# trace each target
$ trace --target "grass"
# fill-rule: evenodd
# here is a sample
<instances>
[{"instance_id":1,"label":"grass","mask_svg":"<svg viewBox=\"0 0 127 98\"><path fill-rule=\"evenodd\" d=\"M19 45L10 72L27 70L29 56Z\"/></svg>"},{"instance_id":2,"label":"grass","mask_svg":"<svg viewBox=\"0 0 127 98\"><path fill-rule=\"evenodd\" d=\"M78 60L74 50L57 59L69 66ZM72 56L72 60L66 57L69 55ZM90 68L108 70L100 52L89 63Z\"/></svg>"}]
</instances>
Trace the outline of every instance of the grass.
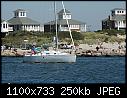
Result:
<instances>
[{"instance_id":1,"label":"grass","mask_svg":"<svg viewBox=\"0 0 127 98\"><path fill-rule=\"evenodd\" d=\"M43 44L51 43L53 39L53 38L55 35L55 33L51 33L35 32L23 32L19 31L21 32L15 32L10 34L3 38L2 39L2 44L9 45L15 45L16 47L20 45L26 43L23 41L27 39L28 41L27 43L31 44L36 42L38 46L41 46ZM125 39L121 39L114 35L111 35L110 33L110 35L104 32L86 32L82 33L72 32L73 37L75 44L97 44L99 42L121 42L125 41ZM69 32L60 32L59 35L59 41L66 42L70 43L71 41L69 37L68 36L69 36ZM66 35L67 34L67 37Z\"/></svg>"}]
</instances>

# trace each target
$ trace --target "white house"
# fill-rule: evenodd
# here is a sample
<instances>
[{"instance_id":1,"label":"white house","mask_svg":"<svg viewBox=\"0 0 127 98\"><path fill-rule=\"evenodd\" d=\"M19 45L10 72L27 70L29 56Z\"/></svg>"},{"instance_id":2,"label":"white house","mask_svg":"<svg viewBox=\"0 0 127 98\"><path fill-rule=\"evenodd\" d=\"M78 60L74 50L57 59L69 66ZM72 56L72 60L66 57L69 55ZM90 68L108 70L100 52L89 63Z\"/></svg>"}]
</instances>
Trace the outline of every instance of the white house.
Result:
<instances>
[{"instance_id":1,"label":"white house","mask_svg":"<svg viewBox=\"0 0 127 98\"><path fill-rule=\"evenodd\" d=\"M60 12L59 10L57 22L58 27L58 31L69 31L68 26L66 20L67 18L68 20L70 29L72 30L70 31L82 32L86 32L86 23L82 22L81 22L77 20L72 19L72 15L71 15L70 11L69 11L65 9L66 15L64 14L64 10L63 8ZM54 20L55 21L51 21L49 22L44 24L44 32L54 32L55 31L55 27L56 21Z\"/></svg>"},{"instance_id":2,"label":"white house","mask_svg":"<svg viewBox=\"0 0 127 98\"><path fill-rule=\"evenodd\" d=\"M27 17L27 15L26 10L20 9L18 9L14 11L14 17L7 21L10 23L9 25L14 28L12 29L15 31L19 30L26 31L43 31L44 29L43 28L45 27L41 26L40 27L40 23Z\"/></svg>"},{"instance_id":3,"label":"white house","mask_svg":"<svg viewBox=\"0 0 127 98\"><path fill-rule=\"evenodd\" d=\"M102 21L102 29L112 29L123 30L124 29L125 31L126 27L126 9L118 8L114 8L116 9L111 10L111 15L109 15L109 17L103 20Z\"/></svg>"},{"instance_id":4,"label":"white house","mask_svg":"<svg viewBox=\"0 0 127 98\"><path fill-rule=\"evenodd\" d=\"M13 29L13 28L9 26L10 23L4 20L2 20L1 23L1 33L7 33L14 30Z\"/></svg>"}]
</instances>

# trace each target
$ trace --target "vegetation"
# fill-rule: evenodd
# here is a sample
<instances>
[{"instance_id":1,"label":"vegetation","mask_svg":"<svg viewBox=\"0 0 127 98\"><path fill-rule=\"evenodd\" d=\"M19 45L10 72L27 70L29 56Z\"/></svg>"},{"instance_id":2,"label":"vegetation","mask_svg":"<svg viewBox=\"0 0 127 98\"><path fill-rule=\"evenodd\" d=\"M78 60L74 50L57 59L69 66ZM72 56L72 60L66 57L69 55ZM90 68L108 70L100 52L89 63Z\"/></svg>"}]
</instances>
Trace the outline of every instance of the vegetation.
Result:
<instances>
[{"instance_id":1,"label":"vegetation","mask_svg":"<svg viewBox=\"0 0 127 98\"><path fill-rule=\"evenodd\" d=\"M84 37L83 36L80 32L73 32L75 31L71 32L74 40L83 40ZM60 39L70 38L70 34L71 33L67 32L63 31L65 32L59 32L58 35Z\"/></svg>"},{"instance_id":2,"label":"vegetation","mask_svg":"<svg viewBox=\"0 0 127 98\"><path fill-rule=\"evenodd\" d=\"M115 35L113 36L117 36L117 34L124 35L125 35L125 31L124 30L120 30L113 29L109 30L102 30L104 31L101 30L95 31L101 33L105 33L110 36Z\"/></svg>"},{"instance_id":3,"label":"vegetation","mask_svg":"<svg viewBox=\"0 0 127 98\"><path fill-rule=\"evenodd\" d=\"M52 42L54 35L55 37L55 31L54 33L42 32L34 32L22 31L18 31L16 32L12 32L8 35L3 38L2 39L2 44L8 45L10 46L14 45L15 47L19 47L24 44L31 44L35 43L39 46L41 46L43 44L47 44ZM81 32L83 33L77 32L72 32L73 40L74 38L75 45L87 43L88 44L96 44L100 42L121 42L126 40L124 39L119 38L118 39L117 34L125 35L125 32L124 31L112 30L103 30L105 31L98 30L100 31L92 32ZM66 42L70 43L71 41L69 32L60 32L58 33L59 39L59 41ZM25 40L28 40L26 43Z\"/></svg>"}]
</instances>

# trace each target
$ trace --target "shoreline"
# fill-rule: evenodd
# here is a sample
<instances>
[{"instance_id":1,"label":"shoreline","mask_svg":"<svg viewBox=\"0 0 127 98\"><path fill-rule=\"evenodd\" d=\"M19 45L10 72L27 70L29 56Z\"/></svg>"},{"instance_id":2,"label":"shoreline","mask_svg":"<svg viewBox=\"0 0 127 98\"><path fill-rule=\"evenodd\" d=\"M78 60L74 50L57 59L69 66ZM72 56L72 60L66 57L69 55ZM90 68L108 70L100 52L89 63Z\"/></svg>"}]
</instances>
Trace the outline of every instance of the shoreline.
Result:
<instances>
[{"instance_id":1,"label":"shoreline","mask_svg":"<svg viewBox=\"0 0 127 98\"><path fill-rule=\"evenodd\" d=\"M82 56L76 55L78 57L125 57L125 55L99 55L101 56L93 55L80 55ZM3 55L0 57L24 57L22 56L13 56Z\"/></svg>"},{"instance_id":2,"label":"shoreline","mask_svg":"<svg viewBox=\"0 0 127 98\"><path fill-rule=\"evenodd\" d=\"M116 43L112 43L114 44L108 43L104 43L100 45L95 44L91 45L85 44L81 44L74 49L76 50L72 52L78 56L83 57L83 56L86 57L106 57L117 56L121 57L122 56L126 56L126 44L125 42L120 44ZM10 50L8 49L1 51L1 56L3 57L7 56L14 57L23 57L25 53L31 53L31 50L23 50L19 48L15 48L17 49L10 49ZM73 49L59 49L59 51L64 52L70 53L72 50ZM52 50L52 46L51 48L48 49L51 50ZM98 50L97 48L98 46Z\"/></svg>"},{"instance_id":3,"label":"shoreline","mask_svg":"<svg viewBox=\"0 0 127 98\"><path fill-rule=\"evenodd\" d=\"M121 53L121 52L114 53L116 52L111 53L108 51L109 52L101 51L91 51L89 50L85 51L81 50L83 51L75 51L76 56L79 57L125 57L126 55L126 53L122 53L124 52ZM22 57L25 55L23 54L29 51L25 50L27 51L23 50L24 51L11 52L7 50L5 52L1 52L1 57ZM70 52L68 51L70 50L66 51L66 52Z\"/></svg>"}]
</instances>

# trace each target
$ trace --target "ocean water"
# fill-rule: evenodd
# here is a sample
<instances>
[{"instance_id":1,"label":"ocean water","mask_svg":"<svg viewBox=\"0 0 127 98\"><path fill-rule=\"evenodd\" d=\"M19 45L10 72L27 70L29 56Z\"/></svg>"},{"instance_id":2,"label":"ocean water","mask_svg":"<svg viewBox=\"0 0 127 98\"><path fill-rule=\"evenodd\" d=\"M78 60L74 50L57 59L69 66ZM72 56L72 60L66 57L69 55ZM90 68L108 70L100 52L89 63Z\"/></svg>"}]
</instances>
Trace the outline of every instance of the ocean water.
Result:
<instances>
[{"instance_id":1,"label":"ocean water","mask_svg":"<svg viewBox=\"0 0 127 98\"><path fill-rule=\"evenodd\" d=\"M75 63L25 63L21 62L23 61L22 57L2 57L1 70L1 77L2 75L1 82L4 83L58 83L56 84L61 83L125 83L125 57L77 57L77 62Z\"/></svg>"}]
</instances>

